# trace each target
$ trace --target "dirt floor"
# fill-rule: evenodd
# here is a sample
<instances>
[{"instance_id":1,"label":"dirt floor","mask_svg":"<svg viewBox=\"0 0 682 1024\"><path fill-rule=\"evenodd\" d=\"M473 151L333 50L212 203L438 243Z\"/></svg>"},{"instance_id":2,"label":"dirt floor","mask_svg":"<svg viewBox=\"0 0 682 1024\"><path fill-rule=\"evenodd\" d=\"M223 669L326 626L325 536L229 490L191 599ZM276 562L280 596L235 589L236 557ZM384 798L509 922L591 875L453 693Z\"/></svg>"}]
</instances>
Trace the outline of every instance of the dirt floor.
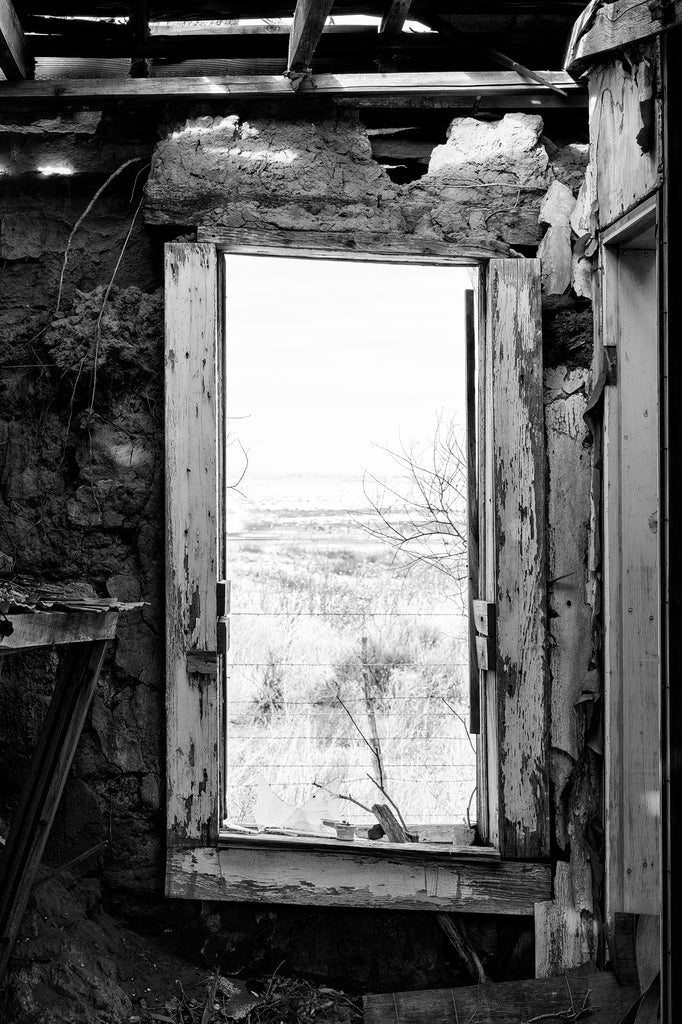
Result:
<instances>
[{"instance_id":1,"label":"dirt floor","mask_svg":"<svg viewBox=\"0 0 682 1024\"><path fill-rule=\"evenodd\" d=\"M45 877L36 884L0 1000L0 1020L6 1024L148 1024L159 1021L171 1024L216 1024L230 1020L243 1020L253 1024L305 1024L314 1020L350 1024L361 1019L360 1000L331 987L288 976L286 962L268 976L228 977L192 963L176 954L177 936L170 920L153 938L127 928L104 911L97 881L62 872L59 876Z\"/></svg>"}]
</instances>

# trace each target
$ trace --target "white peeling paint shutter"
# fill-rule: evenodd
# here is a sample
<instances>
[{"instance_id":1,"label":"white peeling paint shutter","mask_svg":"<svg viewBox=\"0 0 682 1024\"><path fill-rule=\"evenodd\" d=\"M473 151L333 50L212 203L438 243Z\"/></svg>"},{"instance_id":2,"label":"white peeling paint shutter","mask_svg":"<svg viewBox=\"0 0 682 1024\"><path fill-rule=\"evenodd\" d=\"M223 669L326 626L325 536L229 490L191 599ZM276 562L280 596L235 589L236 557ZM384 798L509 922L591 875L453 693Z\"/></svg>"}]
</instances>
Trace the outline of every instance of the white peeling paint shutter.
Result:
<instances>
[{"instance_id":1,"label":"white peeling paint shutter","mask_svg":"<svg viewBox=\"0 0 682 1024\"><path fill-rule=\"evenodd\" d=\"M167 818L169 848L185 845L209 845L217 842L218 816L218 702L216 585L218 576L218 386L218 259L214 245L174 242L165 246L166 533L167 537L166 598Z\"/></svg>"},{"instance_id":2,"label":"white peeling paint shutter","mask_svg":"<svg viewBox=\"0 0 682 1024\"><path fill-rule=\"evenodd\" d=\"M490 260L486 283L486 310L480 380L483 415L484 477L481 530L482 546L480 593L494 609L496 635L492 668L482 673L481 712L483 739L479 783L488 786L480 805L487 838L499 846L503 857L529 859L549 856L548 741L548 679L547 656L545 454L540 277L540 261L523 259Z\"/></svg>"}]
</instances>

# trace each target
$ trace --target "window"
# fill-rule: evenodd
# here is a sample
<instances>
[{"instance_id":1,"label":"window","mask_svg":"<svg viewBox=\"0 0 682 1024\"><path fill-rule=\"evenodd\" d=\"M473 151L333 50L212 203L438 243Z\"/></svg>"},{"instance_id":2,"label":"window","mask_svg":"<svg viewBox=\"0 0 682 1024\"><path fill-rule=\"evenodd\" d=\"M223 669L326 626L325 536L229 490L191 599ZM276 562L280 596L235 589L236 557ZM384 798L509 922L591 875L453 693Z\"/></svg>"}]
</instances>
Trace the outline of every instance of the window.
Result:
<instances>
[{"instance_id":1,"label":"window","mask_svg":"<svg viewBox=\"0 0 682 1024\"><path fill-rule=\"evenodd\" d=\"M222 308L222 252L291 254L286 235L242 237L228 234L201 242L168 245L166 257L167 532L168 894L195 898L466 910L499 913L532 912L532 903L549 897L546 745L547 725L544 584L544 467L538 263L530 260L481 260L482 255L444 244L401 240L369 241L361 255L349 248L348 239L295 233L300 255L481 266L481 339L478 371L478 494L470 497L479 509L480 570L476 598L477 649L481 666L478 823L487 844L449 854L415 845L352 843L320 838L313 842L290 836L221 835L221 724L224 713L221 682L229 627L224 514L226 427L223 410L225 347Z\"/></svg>"}]
</instances>

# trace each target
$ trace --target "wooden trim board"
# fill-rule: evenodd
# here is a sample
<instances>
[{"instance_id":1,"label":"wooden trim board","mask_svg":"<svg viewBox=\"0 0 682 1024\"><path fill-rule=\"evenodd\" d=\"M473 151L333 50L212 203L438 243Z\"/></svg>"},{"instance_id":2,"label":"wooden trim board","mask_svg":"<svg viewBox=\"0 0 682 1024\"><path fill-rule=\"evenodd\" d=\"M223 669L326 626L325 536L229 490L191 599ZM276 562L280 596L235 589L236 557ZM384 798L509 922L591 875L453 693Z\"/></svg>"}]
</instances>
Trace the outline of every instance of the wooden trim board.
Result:
<instances>
[{"instance_id":1,"label":"wooden trim board","mask_svg":"<svg viewBox=\"0 0 682 1024\"><path fill-rule=\"evenodd\" d=\"M219 815L218 700L218 675L205 675L190 671L187 655L217 655L218 504L217 410L218 260L214 246L191 243L168 243L165 250L165 350L166 522L167 540L166 581L167 826L170 845L187 840L209 842L217 840Z\"/></svg>"},{"instance_id":2,"label":"wooden trim board","mask_svg":"<svg viewBox=\"0 0 682 1024\"><path fill-rule=\"evenodd\" d=\"M500 914L532 914L535 902L549 899L551 891L551 870L548 864L501 862L496 864L468 862L441 854L416 861L395 851L380 857L363 852L294 851L235 843L217 848L170 849L167 856L166 895L176 898L239 901L259 903L292 904Z\"/></svg>"}]
</instances>

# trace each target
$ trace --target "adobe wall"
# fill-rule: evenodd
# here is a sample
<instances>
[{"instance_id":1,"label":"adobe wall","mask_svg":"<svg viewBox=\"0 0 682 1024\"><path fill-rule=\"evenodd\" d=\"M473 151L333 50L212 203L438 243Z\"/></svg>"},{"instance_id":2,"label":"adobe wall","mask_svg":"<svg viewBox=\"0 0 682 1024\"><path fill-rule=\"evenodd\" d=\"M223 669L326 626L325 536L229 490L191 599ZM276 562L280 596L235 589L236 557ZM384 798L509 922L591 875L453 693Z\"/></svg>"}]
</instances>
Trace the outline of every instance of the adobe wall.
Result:
<instances>
[{"instance_id":1,"label":"adobe wall","mask_svg":"<svg viewBox=\"0 0 682 1024\"><path fill-rule=\"evenodd\" d=\"M532 251L544 229L538 222L541 201L554 181L577 193L583 173L584 148L545 146L540 118L514 114L495 124L460 119L435 151L425 177L397 186L373 159L364 126L354 113L315 107L295 121L287 111L253 106L239 112L204 108L197 116L174 110L172 125L160 110L81 111L37 120L27 111L4 116L0 131L3 189L0 195L0 334L2 338L0 432L0 561L3 571L77 584L92 593L147 601L144 609L124 619L110 649L48 849L50 863L62 863L106 839L108 847L81 867L114 911L155 927L171 926L195 954L233 969L259 958L267 969L286 956L294 970L368 988L448 984L462 978L450 952L428 915L168 904L163 898L164 688L163 366L162 245L168 239L190 236L197 223L284 229L383 231ZM586 596L589 508L588 433L583 422L591 344L589 301L570 292L571 256L563 223L552 247L569 267L569 279L547 284L567 293L548 299L545 314L553 675L562 679L562 713L552 740L558 858L572 856L570 804L576 766L581 763L583 733L573 720L572 703L589 670L591 618ZM57 654L4 658L0 678L0 817L10 821L52 686ZM471 920L471 939L500 979L528 969L530 922ZM130 160L128 165L82 216L108 175ZM101 303L129 234L104 311ZM151 163L143 210L132 223Z\"/></svg>"}]
</instances>

